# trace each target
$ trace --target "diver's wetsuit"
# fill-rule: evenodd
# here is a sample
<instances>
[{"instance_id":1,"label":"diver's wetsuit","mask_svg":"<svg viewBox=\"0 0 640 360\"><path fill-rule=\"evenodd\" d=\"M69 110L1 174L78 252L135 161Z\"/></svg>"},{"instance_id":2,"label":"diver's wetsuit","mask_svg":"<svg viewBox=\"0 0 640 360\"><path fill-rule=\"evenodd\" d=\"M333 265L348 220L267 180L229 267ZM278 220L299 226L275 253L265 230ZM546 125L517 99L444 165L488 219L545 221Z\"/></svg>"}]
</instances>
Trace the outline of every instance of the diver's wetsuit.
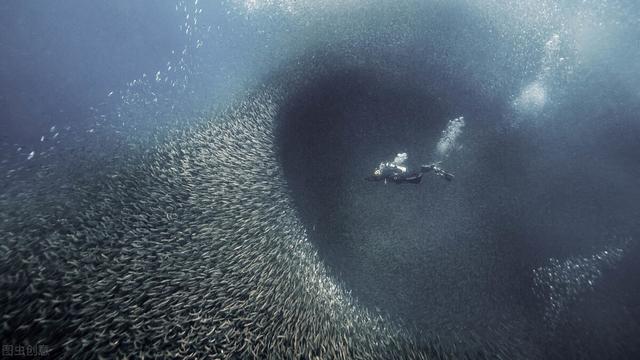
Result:
<instances>
[{"instance_id":1,"label":"diver's wetsuit","mask_svg":"<svg viewBox=\"0 0 640 360\"><path fill-rule=\"evenodd\" d=\"M393 162L382 162L374 172L374 174L365 178L367 181L376 181L393 182L397 184L408 183L417 184L421 182L424 173L433 171L435 175L444 177L446 180L451 181L454 176L441 169L437 164L425 165L421 166L420 172L407 172L407 168L405 164L407 157L406 153L402 153L397 155Z\"/></svg>"},{"instance_id":2,"label":"diver's wetsuit","mask_svg":"<svg viewBox=\"0 0 640 360\"><path fill-rule=\"evenodd\" d=\"M399 184L404 183L412 183L417 184L421 182L422 178L422 172L418 173L419 172L408 173L406 167L396 163L390 162L382 162L374 172L374 175L367 177L366 180L373 181L383 181L386 183L389 181Z\"/></svg>"},{"instance_id":3,"label":"diver's wetsuit","mask_svg":"<svg viewBox=\"0 0 640 360\"><path fill-rule=\"evenodd\" d=\"M421 173L413 173L408 175L394 176L389 180L397 184L405 183L409 183L418 184L421 182L423 174Z\"/></svg>"},{"instance_id":4,"label":"diver's wetsuit","mask_svg":"<svg viewBox=\"0 0 640 360\"><path fill-rule=\"evenodd\" d=\"M379 166L374 172L374 175L367 177L366 180L373 181L383 181L386 183L389 181L393 182L397 184L406 183L412 183L417 184L421 182L422 177L423 173L408 173L405 167L399 165L394 163L386 162L382 162Z\"/></svg>"}]
</instances>

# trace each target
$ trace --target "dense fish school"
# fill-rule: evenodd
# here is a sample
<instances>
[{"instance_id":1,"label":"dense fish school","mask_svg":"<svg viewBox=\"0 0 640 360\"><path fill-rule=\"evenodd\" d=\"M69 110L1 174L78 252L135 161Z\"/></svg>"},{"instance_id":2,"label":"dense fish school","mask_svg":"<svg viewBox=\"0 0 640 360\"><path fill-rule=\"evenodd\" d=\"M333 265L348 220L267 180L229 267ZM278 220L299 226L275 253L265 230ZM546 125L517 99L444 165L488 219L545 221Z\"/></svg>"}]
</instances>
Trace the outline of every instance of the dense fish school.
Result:
<instances>
[{"instance_id":1,"label":"dense fish school","mask_svg":"<svg viewBox=\"0 0 640 360\"><path fill-rule=\"evenodd\" d=\"M417 341L412 332L358 305L341 284L327 274L294 211L276 155L274 129L279 100L265 91L235 105L219 117L173 136L125 165L115 164L116 174L106 164L102 175L99 168L91 181L76 184L64 202L47 204L46 196L40 196L41 215L29 206L16 204L22 197L2 195L1 269L2 343L34 347L45 345L49 354L61 357L269 358L338 359L446 358L463 355L452 349L444 350L435 339Z\"/></svg>"}]
</instances>

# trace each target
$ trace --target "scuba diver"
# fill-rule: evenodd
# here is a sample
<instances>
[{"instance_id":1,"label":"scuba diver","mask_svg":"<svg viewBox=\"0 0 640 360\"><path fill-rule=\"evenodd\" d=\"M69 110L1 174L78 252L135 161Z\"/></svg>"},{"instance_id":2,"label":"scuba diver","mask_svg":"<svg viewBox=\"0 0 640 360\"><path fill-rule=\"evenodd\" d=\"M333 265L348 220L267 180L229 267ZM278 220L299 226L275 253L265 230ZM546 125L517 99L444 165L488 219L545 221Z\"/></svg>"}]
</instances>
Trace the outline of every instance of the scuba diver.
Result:
<instances>
[{"instance_id":1,"label":"scuba diver","mask_svg":"<svg viewBox=\"0 0 640 360\"><path fill-rule=\"evenodd\" d=\"M445 171L438 166L439 162L428 165L422 165L419 172L408 172L405 164L408 157L406 153L399 153L392 162L381 162L378 167L374 171L373 175L366 177L365 180L372 181L384 181L384 183L393 182L397 184L408 183L418 184L421 182L423 174L429 172L433 171L435 175L444 177L446 180L451 181L455 176Z\"/></svg>"}]
</instances>

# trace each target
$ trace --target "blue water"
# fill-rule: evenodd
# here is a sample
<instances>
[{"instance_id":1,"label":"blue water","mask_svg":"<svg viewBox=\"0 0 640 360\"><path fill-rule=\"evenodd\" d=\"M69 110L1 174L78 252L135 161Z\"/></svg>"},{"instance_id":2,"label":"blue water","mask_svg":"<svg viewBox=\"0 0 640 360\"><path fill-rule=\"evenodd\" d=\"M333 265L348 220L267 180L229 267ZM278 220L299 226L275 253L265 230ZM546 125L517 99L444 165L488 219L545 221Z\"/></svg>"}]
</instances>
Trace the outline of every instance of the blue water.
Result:
<instances>
[{"instance_id":1,"label":"blue water","mask_svg":"<svg viewBox=\"0 0 640 360\"><path fill-rule=\"evenodd\" d=\"M14 233L31 240L34 248L49 236L36 211L30 212L30 202L38 203L38 211L56 218L60 204L74 208L84 197L73 190L80 183L100 183L91 176L100 168L116 179L123 164L154 150L175 134L219 119L215 115L274 83L285 86L279 143L284 176L310 240L331 273L367 309L385 314L426 341L441 338L444 347L488 351L508 349L510 355L523 358L638 358L640 352L640 281L638 269L640 226L640 62L640 5L633 0L535 1L480 0L452 1L298 1L278 0L80 1L51 2L27 0L0 4L0 186L4 289L18 270L11 269L7 254L28 259L25 251L12 253ZM391 160L398 152L408 152L413 165L440 160L457 178L449 185L430 179L416 189L361 182L380 161ZM15 318L3 330L3 347L40 336L14 332ZM20 299L4 296L8 310L20 309ZM64 340L68 326L55 337Z\"/></svg>"}]
</instances>

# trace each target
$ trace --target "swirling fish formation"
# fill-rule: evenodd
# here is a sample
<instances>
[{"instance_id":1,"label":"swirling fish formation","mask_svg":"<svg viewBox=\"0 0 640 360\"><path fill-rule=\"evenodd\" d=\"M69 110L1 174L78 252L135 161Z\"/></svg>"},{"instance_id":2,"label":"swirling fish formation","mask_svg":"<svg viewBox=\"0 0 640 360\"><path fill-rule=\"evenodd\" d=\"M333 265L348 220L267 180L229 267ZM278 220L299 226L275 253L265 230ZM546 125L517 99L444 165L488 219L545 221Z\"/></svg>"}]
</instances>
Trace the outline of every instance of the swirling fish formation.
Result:
<instances>
[{"instance_id":1,"label":"swirling fish formation","mask_svg":"<svg viewBox=\"0 0 640 360\"><path fill-rule=\"evenodd\" d=\"M109 177L93 173L94 183L74 184L76 197L64 204L50 205L40 218L25 212L26 207L11 208L4 197L0 264L3 344L34 347L45 345L51 355L67 358L154 358L268 358L337 359L450 358L455 350L446 350L434 341L418 341L413 334L387 318L364 309L337 280L328 275L295 212L277 159L274 130L279 103L277 92L265 90L236 104L220 117L175 134Z\"/></svg>"}]
</instances>

